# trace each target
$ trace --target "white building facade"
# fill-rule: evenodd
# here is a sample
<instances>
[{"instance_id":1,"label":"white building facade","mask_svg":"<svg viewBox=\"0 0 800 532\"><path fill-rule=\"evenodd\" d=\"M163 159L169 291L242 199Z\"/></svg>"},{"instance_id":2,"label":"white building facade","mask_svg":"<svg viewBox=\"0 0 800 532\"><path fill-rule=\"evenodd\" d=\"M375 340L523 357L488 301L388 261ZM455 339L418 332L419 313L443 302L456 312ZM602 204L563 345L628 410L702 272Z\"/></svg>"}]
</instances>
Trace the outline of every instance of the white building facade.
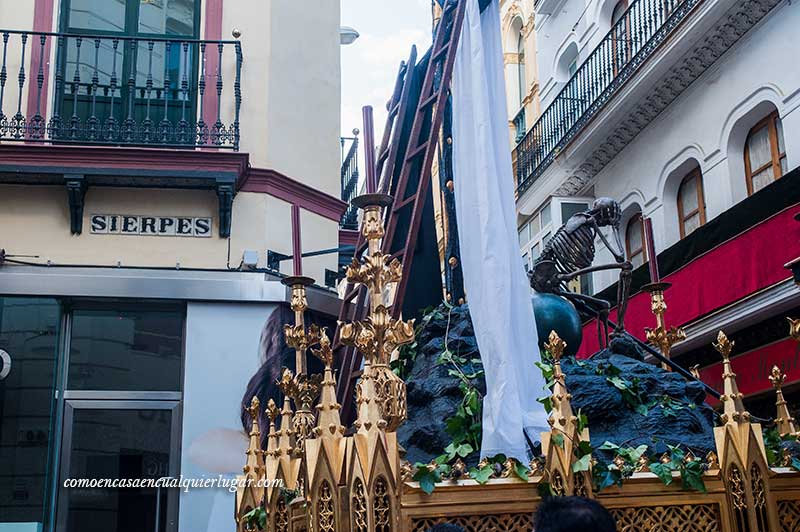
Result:
<instances>
[{"instance_id":1,"label":"white building facade","mask_svg":"<svg viewBox=\"0 0 800 532\"><path fill-rule=\"evenodd\" d=\"M719 328L740 337L742 353L733 370L752 379L744 393L755 400L770 387L764 369L776 364L792 375L795 346L788 337L785 318L799 312L800 296L783 265L797 255L800 229L791 219L800 212L800 109L800 70L794 65L800 45L800 9L790 2L769 0L540 0L534 4L540 111L536 121L529 120L525 137L514 145L520 248L529 268L549 238L573 212L589 207L595 198L610 197L620 202L623 212L621 227L625 255L635 266L632 298L626 319L629 332L643 339L644 329L655 324L643 286L649 279L642 218L651 218L658 261L673 286L667 293L668 323L685 327L690 339L673 347L673 355L687 367L697 364L713 378L714 354L704 351ZM599 271L572 288L614 300L618 271ZM598 239L595 265L614 261ZM590 354L598 347L586 326L583 354ZM769 239L774 234L785 235L779 242Z\"/></svg>"}]
</instances>

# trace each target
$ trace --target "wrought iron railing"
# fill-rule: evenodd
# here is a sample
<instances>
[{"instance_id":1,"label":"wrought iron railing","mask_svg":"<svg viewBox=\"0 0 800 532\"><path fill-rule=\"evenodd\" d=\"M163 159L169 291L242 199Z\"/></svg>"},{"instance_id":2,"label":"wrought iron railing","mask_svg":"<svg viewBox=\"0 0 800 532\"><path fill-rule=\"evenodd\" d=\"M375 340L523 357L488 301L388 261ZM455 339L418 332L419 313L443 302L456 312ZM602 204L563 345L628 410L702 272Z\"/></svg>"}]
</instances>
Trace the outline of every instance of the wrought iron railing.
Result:
<instances>
[{"instance_id":1,"label":"wrought iron railing","mask_svg":"<svg viewBox=\"0 0 800 532\"><path fill-rule=\"evenodd\" d=\"M527 190L550 164L560 151L605 104L613 97L615 93L638 69L679 24L688 17L692 10L701 0L635 0L583 63L515 148L517 188L518 195Z\"/></svg>"},{"instance_id":2,"label":"wrought iron railing","mask_svg":"<svg viewBox=\"0 0 800 532\"><path fill-rule=\"evenodd\" d=\"M358 136L352 137L341 137L343 157L341 168L341 199L348 204L347 209L343 215L340 224L340 228L354 230L358 230L357 208L352 204L352 200L358 193L359 170L358 169ZM344 153L344 147L347 141L350 141L350 148ZM353 132L357 134L357 130Z\"/></svg>"},{"instance_id":3,"label":"wrought iron railing","mask_svg":"<svg viewBox=\"0 0 800 532\"><path fill-rule=\"evenodd\" d=\"M523 106L514 117L512 122L515 129L515 142L518 143L525 137L526 132L525 109Z\"/></svg>"},{"instance_id":4,"label":"wrought iron railing","mask_svg":"<svg viewBox=\"0 0 800 532\"><path fill-rule=\"evenodd\" d=\"M0 30L2 38L2 61L0 68L0 141L13 141L116 145L154 145L162 147L211 147L238 150L240 141L239 118L242 99L241 84L242 49L239 41L214 41L190 39L73 34ZM55 55L55 67L51 70L49 65L51 49ZM52 98L48 97L48 83L54 88Z\"/></svg>"}]
</instances>

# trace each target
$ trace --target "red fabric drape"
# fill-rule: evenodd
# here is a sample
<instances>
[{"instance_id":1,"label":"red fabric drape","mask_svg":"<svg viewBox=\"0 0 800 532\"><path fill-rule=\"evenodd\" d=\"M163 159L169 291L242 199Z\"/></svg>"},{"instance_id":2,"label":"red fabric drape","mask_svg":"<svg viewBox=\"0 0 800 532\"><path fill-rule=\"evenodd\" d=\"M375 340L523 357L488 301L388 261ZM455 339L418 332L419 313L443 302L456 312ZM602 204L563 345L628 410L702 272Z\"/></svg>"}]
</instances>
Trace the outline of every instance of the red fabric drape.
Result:
<instances>
[{"instance_id":1,"label":"red fabric drape","mask_svg":"<svg viewBox=\"0 0 800 532\"><path fill-rule=\"evenodd\" d=\"M800 205L794 205L754 226L698 257L663 279L673 285L666 293L668 325L683 325L762 289L789 278L791 274L782 266L800 255L800 225L793 218L800 210ZM627 331L644 340L644 328L655 326L655 319L650 310L650 299L647 293L639 292L630 299L625 323ZM593 320L584 326L582 344L577 356L585 358L599 350L595 321ZM616 311L612 311L611 318L616 321Z\"/></svg>"}]
</instances>

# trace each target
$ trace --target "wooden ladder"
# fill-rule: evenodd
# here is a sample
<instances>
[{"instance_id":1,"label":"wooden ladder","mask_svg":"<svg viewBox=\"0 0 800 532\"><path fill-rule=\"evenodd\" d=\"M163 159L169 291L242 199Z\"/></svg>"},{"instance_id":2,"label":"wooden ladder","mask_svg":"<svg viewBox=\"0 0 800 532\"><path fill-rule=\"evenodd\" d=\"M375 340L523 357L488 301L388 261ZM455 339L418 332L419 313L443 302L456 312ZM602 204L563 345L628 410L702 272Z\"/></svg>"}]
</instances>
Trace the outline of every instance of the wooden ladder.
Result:
<instances>
[{"instance_id":1,"label":"wooden ladder","mask_svg":"<svg viewBox=\"0 0 800 532\"><path fill-rule=\"evenodd\" d=\"M393 194L394 201L384 214L386 231L381 244L382 252L400 260L402 264L402 279L396 288L392 312L393 318L399 318L410 279L410 274L425 203L429 193L432 167L443 117L465 11L466 0L446 0L431 49L421 62L428 61L418 97L414 88L414 68L416 64L416 50L413 46L407 63L401 64L392 98L389 105L389 113L376 163L375 175L380 176L378 192ZM349 423L354 417L353 404L354 386L361 373L361 356L355 348L340 344L338 327L334 340L336 359L341 361L341 370L338 381L337 400L342 405L343 421ZM353 285L348 282L338 316L339 322L362 320L367 316L367 290L361 285ZM408 106L415 105L407 141L403 155L398 158ZM364 237L360 234L354 256L359 259L367 246ZM396 163L400 166L395 183Z\"/></svg>"}]
</instances>

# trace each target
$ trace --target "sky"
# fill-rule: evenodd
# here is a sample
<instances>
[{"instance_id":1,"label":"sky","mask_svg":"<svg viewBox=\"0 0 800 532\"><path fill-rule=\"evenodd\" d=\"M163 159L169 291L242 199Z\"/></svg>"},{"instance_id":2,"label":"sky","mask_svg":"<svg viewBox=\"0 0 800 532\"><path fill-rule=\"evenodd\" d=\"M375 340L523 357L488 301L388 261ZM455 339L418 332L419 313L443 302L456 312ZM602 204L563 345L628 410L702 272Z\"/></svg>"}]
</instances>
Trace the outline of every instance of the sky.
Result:
<instances>
[{"instance_id":1,"label":"sky","mask_svg":"<svg viewBox=\"0 0 800 532\"><path fill-rule=\"evenodd\" d=\"M431 46L431 0L341 0L341 25L352 27L360 33L360 37L352 44L341 47L342 90L341 113L341 131L343 136L351 136L353 128L363 129L361 108L369 104L374 108L375 140L376 144L380 142L386 118L386 102L391 96L400 62L407 60L412 44L417 44L419 57Z\"/></svg>"}]
</instances>

